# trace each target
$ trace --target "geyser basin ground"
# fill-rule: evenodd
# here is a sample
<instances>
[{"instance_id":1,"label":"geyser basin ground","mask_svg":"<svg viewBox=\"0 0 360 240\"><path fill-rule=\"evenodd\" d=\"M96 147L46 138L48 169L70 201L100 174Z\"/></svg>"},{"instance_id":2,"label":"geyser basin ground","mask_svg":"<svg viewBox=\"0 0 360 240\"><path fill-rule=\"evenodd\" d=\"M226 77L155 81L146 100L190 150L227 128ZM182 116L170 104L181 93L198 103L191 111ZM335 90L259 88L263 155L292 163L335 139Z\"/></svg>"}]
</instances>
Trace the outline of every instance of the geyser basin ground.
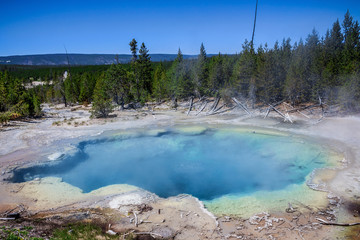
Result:
<instances>
[{"instance_id":1,"label":"geyser basin ground","mask_svg":"<svg viewBox=\"0 0 360 240\"><path fill-rule=\"evenodd\" d=\"M15 170L13 182L20 182L52 176L62 178L62 180L87 192L109 185L118 184L127 184L136 186L155 193L161 197L168 197L184 193L193 195L204 201L209 210L219 214L235 214L243 211L242 206L254 203L254 199L270 201L278 201L279 196L286 198L288 193L292 192L295 197L306 198L314 202L313 196L308 194L312 190L307 187L305 183L314 169L335 166L336 162L326 148L301 138L282 134L268 133L238 128L216 128L188 127L163 130L111 133L81 142L77 146L75 153L67 154L56 161L46 164Z\"/></svg>"}]
</instances>

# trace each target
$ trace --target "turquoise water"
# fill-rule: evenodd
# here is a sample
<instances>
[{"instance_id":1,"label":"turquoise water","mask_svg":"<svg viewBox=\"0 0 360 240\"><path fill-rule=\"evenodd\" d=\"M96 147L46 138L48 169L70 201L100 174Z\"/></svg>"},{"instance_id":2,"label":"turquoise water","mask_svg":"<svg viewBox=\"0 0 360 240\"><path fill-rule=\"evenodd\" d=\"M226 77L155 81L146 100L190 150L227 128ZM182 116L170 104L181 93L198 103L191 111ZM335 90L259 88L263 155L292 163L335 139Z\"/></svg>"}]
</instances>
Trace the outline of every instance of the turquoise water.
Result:
<instances>
[{"instance_id":1,"label":"turquoise water","mask_svg":"<svg viewBox=\"0 0 360 240\"><path fill-rule=\"evenodd\" d=\"M209 129L195 134L191 134L173 130L162 131L157 134L144 133L131 136L127 136L119 134L80 142L77 146L77 153L70 156L66 156L61 160L50 164L19 169L14 172L13 182L21 182L31 180L37 177L45 177L50 176L61 177L63 181L78 187L87 192L112 184L127 184L134 185L155 193L162 197L174 196L183 193L191 194L202 200L211 200L226 195L244 195L261 190L269 191L282 189L291 184L302 184L313 169L326 166L327 156L321 147L304 141L295 137L271 135L240 131L236 129Z\"/></svg>"}]
</instances>

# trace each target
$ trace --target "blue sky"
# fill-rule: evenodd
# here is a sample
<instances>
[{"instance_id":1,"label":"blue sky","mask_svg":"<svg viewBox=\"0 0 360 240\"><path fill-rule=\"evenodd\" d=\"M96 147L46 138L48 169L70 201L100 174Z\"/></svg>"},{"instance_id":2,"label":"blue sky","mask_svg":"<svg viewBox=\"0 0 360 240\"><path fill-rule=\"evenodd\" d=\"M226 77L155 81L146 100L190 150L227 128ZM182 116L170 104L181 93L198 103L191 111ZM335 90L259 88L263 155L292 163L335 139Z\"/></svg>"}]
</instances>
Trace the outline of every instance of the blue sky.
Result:
<instances>
[{"instance_id":1,"label":"blue sky","mask_svg":"<svg viewBox=\"0 0 360 240\"><path fill-rule=\"evenodd\" d=\"M208 53L226 53L230 54L240 52L245 39L251 39L255 5L256 0L241 1L229 0L216 1L210 0L206 1L188 0L147 1L143 0L134 1L120 0L115 1L105 0L68 1L38 0L10 0L0 2L0 56L34 54L57 53L65 53L64 44L70 53L107 53L130 54L128 44L134 37L139 43L144 42L151 53L176 53L179 46L184 54L198 54L201 42L203 42ZM267 42L272 47L276 39L280 41L284 38L290 37L293 43L301 38L305 39L314 27L322 37L336 19L342 21L347 8L355 19L360 21L360 0L352 1L344 0L340 1L296 0L259 0L257 26L255 36L255 47Z\"/></svg>"}]
</instances>

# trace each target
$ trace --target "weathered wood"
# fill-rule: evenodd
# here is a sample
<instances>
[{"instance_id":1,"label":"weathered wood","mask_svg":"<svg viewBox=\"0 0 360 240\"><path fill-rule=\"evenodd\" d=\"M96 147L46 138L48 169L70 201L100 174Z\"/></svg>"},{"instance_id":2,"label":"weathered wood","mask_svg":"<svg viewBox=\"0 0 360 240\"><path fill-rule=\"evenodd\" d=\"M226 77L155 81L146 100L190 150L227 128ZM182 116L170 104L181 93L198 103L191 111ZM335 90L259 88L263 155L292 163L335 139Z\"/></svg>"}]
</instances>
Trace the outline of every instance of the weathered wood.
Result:
<instances>
[{"instance_id":1,"label":"weathered wood","mask_svg":"<svg viewBox=\"0 0 360 240\"><path fill-rule=\"evenodd\" d=\"M266 115L265 113L264 119L269 115L271 108L269 106L267 109Z\"/></svg>"},{"instance_id":2,"label":"weathered wood","mask_svg":"<svg viewBox=\"0 0 360 240\"><path fill-rule=\"evenodd\" d=\"M269 107L276 112L281 116L284 118L286 118L285 115L273 106L269 104Z\"/></svg>"},{"instance_id":3,"label":"weathered wood","mask_svg":"<svg viewBox=\"0 0 360 240\"><path fill-rule=\"evenodd\" d=\"M285 121L288 120L292 123L293 123L293 122L290 117L289 114L285 115L273 106L269 104L269 107L276 112L281 116L283 117Z\"/></svg>"},{"instance_id":4,"label":"weathered wood","mask_svg":"<svg viewBox=\"0 0 360 240\"><path fill-rule=\"evenodd\" d=\"M297 111L298 113L306 117L306 118L310 119L311 118L307 115L299 111Z\"/></svg>"},{"instance_id":5,"label":"weathered wood","mask_svg":"<svg viewBox=\"0 0 360 240\"><path fill-rule=\"evenodd\" d=\"M201 97L197 100L193 102L194 105L198 103L203 101L203 100L207 97L203 96Z\"/></svg>"},{"instance_id":6,"label":"weathered wood","mask_svg":"<svg viewBox=\"0 0 360 240\"><path fill-rule=\"evenodd\" d=\"M223 108L226 104L221 105L218 109L217 107L216 111L215 109L214 112L217 112Z\"/></svg>"},{"instance_id":7,"label":"weathered wood","mask_svg":"<svg viewBox=\"0 0 360 240\"><path fill-rule=\"evenodd\" d=\"M274 107L275 107L283 103L285 100L284 99L282 100L272 104Z\"/></svg>"},{"instance_id":8,"label":"weathered wood","mask_svg":"<svg viewBox=\"0 0 360 240\"><path fill-rule=\"evenodd\" d=\"M283 103L288 106L292 109L295 109L292 105L286 102Z\"/></svg>"},{"instance_id":9,"label":"weathered wood","mask_svg":"<svg viewBox=\"0 0 360 240\"><path fill-rule=\"evenodd\" d=\"M342 226L351 226L360 225L360 222L350 223L338 223L328 222L320 218L316 218L316 220L318 220L321 224L326 225Z\"/></svg>"},{"instance_id":10,"label":"weathered wood","mask_svg":"<svg viewBox=\"0 0 360 240\"><path fill-rule=\"evenodd\" d=\"M223 104L223 105L216 109L217 110L210 111L205 115L212 115L216 114L219 110L225 106L227 104Z\"/></svg>"},{"instance_id":11,"label":"weathered wood","mask_svg":"<svg viewBox=\"0 0 360 240\"><path fill-rule=\"evenodd\" d=\"M192 96L191 98L189 108L187 114L188 116L192 108L193 104L193 102L194 98Z\"/></svg>"},{"instance_id":12,"label":"weathered wood","mask_svg":"<svg viewBox=\"0 0 360 240\"><path fill-rule=\"evenodd\" d=\"M159 239L159 236L162 240L163 236L161 235L156 233L148 232L133 232L133 234L138 235L152 235L150 236L154 238L158 237Z\"/></svg>"},{"instance_id":13,"label":"weathered wood","mask_svg":"<svg viewBox=\"0 0 360 240\"><path fill-rule=\"evenodd\" d=\"M138 227L138 218L136 212L135 214L135 210L133 213L135 218L134 221L135 227Z\"/></svg>"},{"instance_id":14,"label":"weathered wood","mask_svg":"<svg viewBox=\"0 0 360 240\"><path fill-rule=\"evenodd\" d=\"M251 114L245 106L234 97L231 99L239 106L243 109L251 116Z\"/></svg>"},{"instance_id":15,"label":"weathered wood","mask_svg":"<svg viewBox=\"0 0 360 240\"><path fill-rule=\"evenodd\" d=\"M296 112L296 111L300 111L315 107L319 106L319 104L315 104L307 106L304 107L296 108L286 111L289 113Z\"/></svg>"},{"instance_id":16,"label":"weathered wood","mask_svg":"<svg viewBox=\"0 0 360 240\"><path fill-rule=\"evenodd\" d=\"M218 104L219 106L220 98L221 97L218 97L215 102L211 110L211 111L215 111L215 110L217 107Z\"/></svg>"},{"instance_id":17,"label":"weathered wood","mask_svg":"<svg viewBox=\"0 0 360 240\"><path fill-rule=\"evenodd\" d=\"M285 211L288 213L293 213L297 211L293 208L293 207L291 203L288 203L288 209L287 207Z\"/></svg>"},{"instance_id":18,"label":"weathered wood","mask_svg":"<svg viewBox=\"0 0 360 240\"><path fill-rule=\"evenodd\" d=\"M322 112L322 119L324 116L324 108L322 100L320 96L319 97L319 104L321 108Z\"/></svg>"},{"instance_id":19,"label":"weathered wood","mask_svg":"<svg viewBox=\"0 0 360 240\"><path fill-rule=\"evenodd\" d=\"M214 111L218 105L219 101L220 101L220 97L216 98L216 99L213 105L209 111L210 112L214 112Z\"/></svg>"},{"instance_id":20,"label":"weathered wood","mask_svg":"<svg viewBox=\"0 0 360 240\"><path fill-rule=\"evenodd\" d=\"M290 113L286 113L285 115L288 121L289 120L292 124L293 122L290 115L288 114Z\"/></svg>"},{"instance_id":21,"label":"weathered wood","mask_svg":"<svg viewBox=\"0 0 360 240\"><path fill-rule=\"evenodd\" d=\"M205 108L208 102L206 99L205 102L198 112L197 111L196 116L202 112Z\"/></svg>"},{"instance_id":22,"label":"weathered wood","mask_svg":"<svg viewBox=\"0 0 360 240\"><path fill-rule=\"evenodd\" d=\"M220 111L210 113L207 115L214 115L223 113L229 111L233 110L233 109L237 107L235 106L233 106L233 107Z\"/></svg>"}]
</instances>

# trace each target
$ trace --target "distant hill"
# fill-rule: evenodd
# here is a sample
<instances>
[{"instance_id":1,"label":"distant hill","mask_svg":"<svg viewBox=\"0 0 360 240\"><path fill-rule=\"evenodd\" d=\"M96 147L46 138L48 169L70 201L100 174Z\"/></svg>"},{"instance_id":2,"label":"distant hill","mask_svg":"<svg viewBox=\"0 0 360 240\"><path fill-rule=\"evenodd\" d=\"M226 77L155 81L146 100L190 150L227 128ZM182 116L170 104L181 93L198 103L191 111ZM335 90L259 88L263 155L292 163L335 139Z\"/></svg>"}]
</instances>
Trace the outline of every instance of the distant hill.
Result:
<instances>
[{"instance_id":1,"label":"distant hill","mask_svg":"<svg viewBox=\"0 0 360 240\"><path fill-rule=\"evenodd\" d=\"M0 64L17 65L67 65L67 58L66 54L42 54L40 55L24 55L6 56L0 57ZM71 65L105 65L109 64L116 63L115 56L116 58L116 54L68 54L69 60ZM171 61L176 58L177 54L150 54L151 60L155 62L164 61ZM120 63L125 63L129 62L131 58L131 54L119 54L118 57ZM197 58L197 55L184 55L183 57L186 59L192 59Z\"/></svg>"}]
</instances>

